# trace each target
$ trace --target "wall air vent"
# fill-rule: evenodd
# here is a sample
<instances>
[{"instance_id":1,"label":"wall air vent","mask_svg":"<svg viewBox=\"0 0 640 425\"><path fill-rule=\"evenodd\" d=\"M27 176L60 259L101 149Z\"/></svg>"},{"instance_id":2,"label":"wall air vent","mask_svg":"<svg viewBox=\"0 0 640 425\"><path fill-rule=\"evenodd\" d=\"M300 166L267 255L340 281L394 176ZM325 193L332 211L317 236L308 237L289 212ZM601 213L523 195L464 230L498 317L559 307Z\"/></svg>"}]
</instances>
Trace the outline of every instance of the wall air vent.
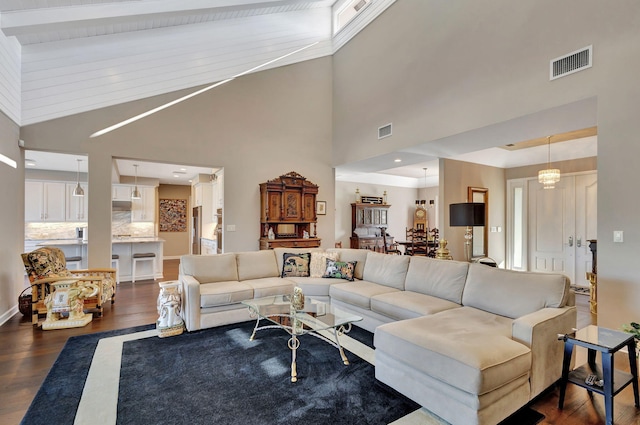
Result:
<instances>
[{"instance_id":1,"label":"wall air vent","mask_svg":"<svg viewBox=\"0 0 640 425\"><path fill-rule=\"evenodd\" d=\"M388 137L392 135L392 124L390 123L386 125L378 128L378 139L382 139Z\"/></svg>"},{"instance_id":2,"label":"wall air vent","mask_svg":"<svg viewBox=\"0 0 640 425\"><path fill-rule=\"evenodd\" d=\"M589 46L582 49L575 51L563 56L550 61L550 80L552 80L569 75L576 72L592 67L592 46Z\"/></svg>"}]
</instances>

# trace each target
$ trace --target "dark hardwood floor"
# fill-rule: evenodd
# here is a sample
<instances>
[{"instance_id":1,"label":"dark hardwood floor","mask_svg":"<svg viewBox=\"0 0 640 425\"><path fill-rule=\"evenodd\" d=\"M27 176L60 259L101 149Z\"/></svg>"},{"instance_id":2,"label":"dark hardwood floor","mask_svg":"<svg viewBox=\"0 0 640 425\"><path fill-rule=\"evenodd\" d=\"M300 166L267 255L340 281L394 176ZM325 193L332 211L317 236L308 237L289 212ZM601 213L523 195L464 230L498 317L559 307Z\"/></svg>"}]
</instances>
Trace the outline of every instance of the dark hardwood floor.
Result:
<instances>
[{"instance_id":1,"label":"dark hardwood floor","mask_svg":"<svg viewBox=\"0 0 640 425\"><path fill-rule=\"evenodd\" d=\"M82 328L46 331L32 328L29 318L23 318L21 314L17 314L0 328L0 424L18 424L68 338L71 336L154 323L157 318L156 301L159 290L157 282L149 280L134 284L122 282L119 286L115 305L107 306L103 318L95 318L90 324ZM564 410L557 409L559 391L553 387L537 399L531 406L547 416L540 424L593 425L604 424L604 402L601 396L588 397L586 390L568 384ZM621 425L640 424L640 410L636 409L633 403L633 392L630 386L615 397L614 419L616 424ZM591 323L591 318L588 308L588 296L578 296L576 303L578 307L578 326L583 327ZM178 272L178 260L166 260L164 264L164 280L176 280ZM618 368L625 364L624 358L620 358L617 362ZM586 355L578 353L578 362Z\"/></svg>"}]
</instances>

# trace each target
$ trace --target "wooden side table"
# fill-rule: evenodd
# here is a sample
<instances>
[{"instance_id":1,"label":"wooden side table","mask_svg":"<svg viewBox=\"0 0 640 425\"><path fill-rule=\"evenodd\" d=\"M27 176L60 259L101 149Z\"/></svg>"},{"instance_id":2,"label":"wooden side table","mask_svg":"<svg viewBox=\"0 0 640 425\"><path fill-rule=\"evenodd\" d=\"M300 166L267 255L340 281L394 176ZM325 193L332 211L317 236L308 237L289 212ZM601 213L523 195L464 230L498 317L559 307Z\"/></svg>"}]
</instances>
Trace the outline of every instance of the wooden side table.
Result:
<instances>
[{"instance_id":1,"label":"wooden side table","mask_svg":"<svg viewBox=\"0 0 640 425\"><path fill-rule=\"evenodd\" d=\"M592 325L571 334L567 334L561 338L565 341L562 376L560 383L559 409L563 408L567 382L586 388L590 396L594 392L604 395L606 421L607 425L613 425L613 397L630 384L633 384L635 406L640 408L639 401L638 374L636 361L634 336L628 333L608 329ZM588 362L570 372L569 369L574 346L581 346L588 349ZM614 368L614 353L627 346L629 362L630 374ZM585 382L587 377L592 374L596 375L595 382L591 385ZM597 364L595 360L597 351L601 352L602 365Z\"/></svg>"}]
</instances>

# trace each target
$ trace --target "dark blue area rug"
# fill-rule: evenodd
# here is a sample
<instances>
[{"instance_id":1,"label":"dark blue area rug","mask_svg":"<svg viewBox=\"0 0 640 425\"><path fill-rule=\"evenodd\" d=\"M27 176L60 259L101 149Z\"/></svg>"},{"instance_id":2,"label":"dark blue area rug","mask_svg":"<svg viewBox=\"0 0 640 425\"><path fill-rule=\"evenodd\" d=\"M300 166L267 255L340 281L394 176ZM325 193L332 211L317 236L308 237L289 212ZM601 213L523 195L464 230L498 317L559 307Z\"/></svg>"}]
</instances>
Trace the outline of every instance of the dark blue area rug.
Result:
<instances>
[{"instance_id":1,"label":"dark blue area rug","mask_svg":"<svg viewBox=\"0 0 640 425\"><path fill-rule=\"evenodd\" d=\"M176 424L264 425L277 424L387 424L419 408L417 404L375 379L373 366L346 350L351 365L344 365L336 348L312 336L302 336L297 361L298 383L290 382L291 353L287 346L288 334L278 329L259 331L254 341L248 341L255 322L247 322L166 338L153 337L124 343L118 396L117 423L129 425ZM151 329L156 325L147 325L134 328L70 337L21 422L26 425L73 424L83 388L95 349L100 339ZM500 425L530 425L538 423L544 416L526 406ZM373 334L354 326L349 336L370 347L373 343Z\"/></svg>"},{"instance_id":2,"label":"dark blue area rug","mask_svg":"<svg viewBox=\"0 0 640 425\"><path fill-rule=\"evenodd\" d=\"M351 365L344 365L336 348L312 336L302 336L297 359L298 383L290 382L291 352L287 346L288 335L280 329L259 331L254 341L248 341L255 322L247 322L166 338L148 338L124 343L117 413L119 424L320 424L387 424L419 408L416 404L375 379L373 366L346 350ZM118 331L71 338L61 353L23 420L24 424L72 423L82 391L81 383L85 379L97 341L102 337L115 336ZM352 336L370 345L373 335L355 327Z\"/></svg>"}]
</instances>

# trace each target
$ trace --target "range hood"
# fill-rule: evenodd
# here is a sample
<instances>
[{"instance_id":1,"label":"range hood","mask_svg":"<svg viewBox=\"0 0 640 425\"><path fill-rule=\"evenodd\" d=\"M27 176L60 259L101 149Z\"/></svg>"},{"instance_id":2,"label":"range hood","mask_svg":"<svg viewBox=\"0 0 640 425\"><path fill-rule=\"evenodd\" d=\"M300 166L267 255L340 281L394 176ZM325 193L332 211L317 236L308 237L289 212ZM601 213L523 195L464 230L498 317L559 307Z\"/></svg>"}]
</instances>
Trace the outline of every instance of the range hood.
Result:
<instances>
[{"instance_id":1,"label":"range hood","mask_svg":"<svg viewBox=\"0 0 640 425\"><path fill-rule=\"evenodd\" d=\"M119 200L113 200L112 203L112 211L131 211L132 209L132 203L131 201Z\"/></svg>"}]
</instances>

